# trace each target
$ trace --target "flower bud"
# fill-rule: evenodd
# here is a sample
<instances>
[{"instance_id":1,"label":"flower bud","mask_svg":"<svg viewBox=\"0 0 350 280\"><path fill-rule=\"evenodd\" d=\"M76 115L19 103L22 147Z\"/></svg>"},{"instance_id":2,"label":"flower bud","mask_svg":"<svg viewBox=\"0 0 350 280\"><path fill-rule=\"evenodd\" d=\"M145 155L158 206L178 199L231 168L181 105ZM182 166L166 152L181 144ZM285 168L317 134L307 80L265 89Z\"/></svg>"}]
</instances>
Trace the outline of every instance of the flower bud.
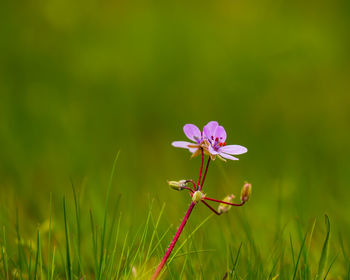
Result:
<instances>
[{"instance_id":1,"label":"flower bud","mask_svg":"<svg viewBox=\"0 0 350 280\"><path fill-rule=\"evenodd\" d=\"M181 180L179 181L168 181L169 186L175 190L180 191L184 189L185 186L186 188L186 180Z\"/></svg>"},{"instance_id":2,"label":"flower bud","mask_svg":"<svg viewBox=\"0 0 350 280\"><path fill-rule=\"evenodd\" d=\"M197 191L193 193L192 200L194 203L198 203L205 195L200 191Z\"/></svg>"},{"instance_id":3,"label":"flower bud","mask_svg":"<svg viewBox=\"0 0 350 280\"><path fill-rule=\"evenodd\" d=\"M225 213L229 211L232 206L227 204L221 203L220 203L218 207L218 212L221 213ZM229 202L230 204L235 197L232 193L231 195L226 196L223 200L225 202Z\"/></svg>"},{"instance_id":4,"label":"flower bud","mask_svg":"<svg viewBox=\"0 0 350 280\"><path fill-rule=\"evenodd\" d=\"M243 187L241 193L241 201L243 202L247 202L249 199L251 194L252 188L251 184L246 182Z\"/></svg>"}]
</instances>

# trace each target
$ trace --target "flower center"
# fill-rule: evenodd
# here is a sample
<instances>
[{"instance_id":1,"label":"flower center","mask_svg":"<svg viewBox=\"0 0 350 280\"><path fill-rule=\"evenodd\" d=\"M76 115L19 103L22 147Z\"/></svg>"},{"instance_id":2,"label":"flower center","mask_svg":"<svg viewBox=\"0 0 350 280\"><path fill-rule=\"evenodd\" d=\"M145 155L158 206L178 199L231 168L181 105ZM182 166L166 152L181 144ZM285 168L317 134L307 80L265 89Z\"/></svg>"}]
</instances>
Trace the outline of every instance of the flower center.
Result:
<instances>
[{"instance_id":1,"label":"flower center","mask_svg":"<svg viewBox=\"0 0 350 280\"><path fill-rule=\"evenodd\" d=\"M223 142L222 139L223 139L222 137L218 137L214 138L214 136L211 136L211 142L210 140L212 147L215 149L213 150L217 150L221 147L226 146L226 142Z\"/></svg>"}]
</instances>

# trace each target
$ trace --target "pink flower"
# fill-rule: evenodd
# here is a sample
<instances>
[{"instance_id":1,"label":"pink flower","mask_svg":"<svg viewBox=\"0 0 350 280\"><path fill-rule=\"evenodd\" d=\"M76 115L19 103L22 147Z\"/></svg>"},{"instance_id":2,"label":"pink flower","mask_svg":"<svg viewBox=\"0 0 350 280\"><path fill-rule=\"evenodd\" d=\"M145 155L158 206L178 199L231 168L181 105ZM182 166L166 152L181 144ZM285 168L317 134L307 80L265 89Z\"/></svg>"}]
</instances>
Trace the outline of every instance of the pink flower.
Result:
<instances>
[{"instance_id":1,"label":"pink flower","mask_svg":"<svg viewBox=\"0 0 350 280\"><path fill-rule=\"evenodd\" d=\"M172 146L180 148L184 148L189 150L192 154L192 158L200 153L200 148L203 143L203 139L202 134L198 127L192 124L188 124L184 125L183 130L185 134L189 139L193 141L194 142L180 141L176 141L172 142Z\"/></svg>"},{"instance_id":2,"label":"pink flower","mask_svg":"<svg viewBox=\"0 0 350 280\"><path fill-rule=\"evenodd\" d=\"M216 121L212 121L203 127L203 132L200 131L198 127L192 124L186 124L183 128L185 135L194 142L180 141L171 142L174 147L184 148L187 149L192 153L192 157L196 156L201 153L201 148L203 149L204 153L210 155L213 160L217 157L225 161L225 159L238 160L238 158L231 156L242 154L247 152L247 149L245 147L238 145L226 145L226 134L225 129L221 126Z\"/></svg>"},{"instance_id":3,"label":"pink flower","mask_svg":"<svg viewBox=\"0 0 350 280\"><path fill-rule=\"evenodd\" d=\"M247 152L247 149L245 147L238 145L226 145L226 130L215 121L212 121L203 127L203 136L209 143L208 147L208 151L210 155L213 160L218 156L222 160L228 159L233 160L239 160L231 155L239 155Z\"/></svg>"}]
</instances>

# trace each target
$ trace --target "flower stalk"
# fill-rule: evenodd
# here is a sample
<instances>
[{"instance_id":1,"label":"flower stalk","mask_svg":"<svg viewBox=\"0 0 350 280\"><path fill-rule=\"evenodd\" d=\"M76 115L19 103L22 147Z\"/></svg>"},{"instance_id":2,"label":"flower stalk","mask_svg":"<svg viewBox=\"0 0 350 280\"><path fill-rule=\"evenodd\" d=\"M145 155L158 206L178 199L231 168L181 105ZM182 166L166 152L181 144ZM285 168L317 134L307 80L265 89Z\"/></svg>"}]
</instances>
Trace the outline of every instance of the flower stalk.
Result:
<instances>
[{"instance_id":1,"label":"flower stalk","mask_svg":"<svg viewBox=\"0 0 350 280\"><path fill-rule=\"evenodd\" d=\"M156 270L151 279L154 280L158 277L166 262L170 255L184 228L191 214L193 209L196 204L193 202L192 202L189 207L184 218L183 219L176 233L167 250L162 260L158 266Z\"/></svg>"},{"instance_id":2,"label":"flower stalk","mask_svg":"<svg viewBox=\"0 0 350 280\"><path fill-rule=\"evenodd\" d=\"M220 215L227 212L233 206L243 206L249 199L251 192L251 184L247 183L244 184L241 194L241 203L234 203L230 202L234 199L234 195L227 196L224 200L219 200L208 197L202 193L203 186L206 178L210 162L217 158L227 161L224 159L239 160L231 155L239 155L248 151L245 147L237 145L226 145L226 134L225 129L216 122L213 121L204 126L202 133L194 124L186 124L184 127L184 133L192 142L176 141L171 144L176 147L188 149L192 154L192 158L200 154L201 156L201 162L197 184L192 180L168 181L169 186L176 190L188 190L192 198L192 201L164 256L150 280L156 280L159 276L178 240L195 206L201 201L206 207L217 215ZM206 201L220 203L217 211ZM205 155L208 155L207 163L203 174L203 168ZM187 187L187 183L191 183L193 188Z\"/></svg>"}]
</instances>

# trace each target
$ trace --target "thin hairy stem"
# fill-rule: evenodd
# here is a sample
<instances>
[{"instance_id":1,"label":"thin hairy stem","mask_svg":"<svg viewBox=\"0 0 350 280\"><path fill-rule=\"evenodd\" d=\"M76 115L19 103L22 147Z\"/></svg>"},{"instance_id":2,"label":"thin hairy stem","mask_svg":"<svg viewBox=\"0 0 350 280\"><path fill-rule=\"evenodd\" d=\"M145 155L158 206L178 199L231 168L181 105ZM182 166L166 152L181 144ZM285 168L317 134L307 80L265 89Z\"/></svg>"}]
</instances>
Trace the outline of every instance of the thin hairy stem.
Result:
<instances>
[{"instance_id":1,"label":"thin hairy stem","mask_svg":"<svg viewBox=\"0 0 350 280\"><path fill-rule=\"evenodd\" d=\"M239 204L238 204L227 202L220 200L215 199L207 197L203 197L202 199L208 200L216 202L225 204L233 206L242 206L246 203L244 201Z\"/></svg>"},{"instance_id":2,"label":"thin hairy stem","mask_svg":"<svg viewBox=\"0 0 350 280\"><path fill-rule=\"evenodd\" d=\"M203 170L204 156L203 148L201 148L201 163L199 175L197 187L194 189L197 190L201 188L201 186L200 185L202 173Z\"/></svg>"},{"instance_id":3,"label":"thin hairy stem","mask_svg":"<svg viewBox=\"0 0 350 280\"><path fill-rule=\"evenodd\" d=\"M201 202L205 205L213 212L217 215L221 215L223 213L220 213L217 211L207 203L205 201L201 200Z\"/></svg>"},{"instance_id":4,"label":"thin hairy stem","mask_svg":"<svg viewBox=\"0 0 350 280\"><path fill-rule=\"evenodd\" d=\"M176 233L167 250L162 260L158 266L156 270L151 279L152 280L156 280L159 275L166 262L170 255L175 245L178 240L183 229L186 224L193 209L196 203L192 202L189 207L184 218L183 219Z\"/></svg>"},{"instance_id":5,"label":"thin hairy stem","mask_svg":"<svg viewBox=\"0 0 350 280\"><path fill-rule=\"evenodd\" d=\"M182 187L182 188L187 190L191 192L191 193L195 193L194 192L191 188L187 187Z\"/></svg>"},{"instance_id":6,"label":"thin hairy stem","mask_svg":"<svg viewBox=\"0 0 350 280\"><path fill-rule=\"evenodd\" d=\"M210 156L209 156L206 166L202 181L199 187L199 189L200 191L203 187L207 173L209 165L211 159Z\"/></svg>"},{"instance_id":7,"label":"thin hairy stem","mask_svg":"<svg viewBox=\"0 0 350 280\"><path fill-rule=\"evenodd\" d=\"M194 181L190 179L185 181L187 182L185 183L191 183L193 185L193 189L196 190L196 185Z\"/></svg>"}]
</instances>

